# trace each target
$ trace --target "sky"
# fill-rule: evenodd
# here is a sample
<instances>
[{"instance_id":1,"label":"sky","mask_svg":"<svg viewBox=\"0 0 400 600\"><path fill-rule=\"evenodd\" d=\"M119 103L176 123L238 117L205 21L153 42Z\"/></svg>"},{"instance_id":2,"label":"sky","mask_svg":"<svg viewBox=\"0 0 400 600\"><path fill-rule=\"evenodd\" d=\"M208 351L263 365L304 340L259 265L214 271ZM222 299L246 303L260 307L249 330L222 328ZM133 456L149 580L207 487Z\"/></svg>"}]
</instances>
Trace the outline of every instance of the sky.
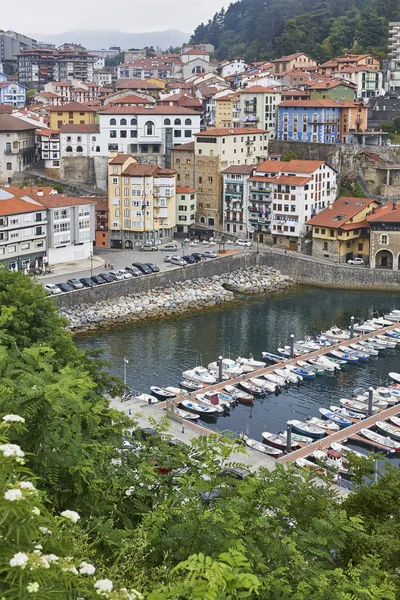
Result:
<instances>
[{"instance_id":1,"label":"sky","mask_svg":"<svg viewBox=\"0 0 400 600\"><path fill-rule=\"evenodd\" d=\"M109 0L68 0L68 2L54 2L54 0L41 0L37 3L30 0L20 0L16 3L9 2L2 19L2 28L7 29L12 29L22 33L61 33L68 30L85 29L116 29L128 32L136 32L159 31L172 28L191 33L198 24L211 18L216 12L230 4L230 0L134 0L110 2Z\"/></svg>"}]
</instances>

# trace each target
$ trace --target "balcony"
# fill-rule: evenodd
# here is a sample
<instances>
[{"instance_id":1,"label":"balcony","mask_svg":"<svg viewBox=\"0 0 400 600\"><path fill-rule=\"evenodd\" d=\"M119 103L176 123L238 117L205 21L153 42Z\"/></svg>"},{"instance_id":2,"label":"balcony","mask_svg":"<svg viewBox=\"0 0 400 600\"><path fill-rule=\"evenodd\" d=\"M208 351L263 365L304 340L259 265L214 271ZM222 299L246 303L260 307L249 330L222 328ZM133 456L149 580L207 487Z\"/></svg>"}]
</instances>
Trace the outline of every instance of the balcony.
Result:
<instances>
[{"instance_id":1,"label":"balcony","mask_svg":"<svg viewBox=\"0 0 400 600\"><path fill-rule=\"evenodd\" d=\"M4 150L4 154L9 155L17 155L22 154L22 155L33 151L34 152L36 147L34 145L22 148L7 148Z\"/></svg>"}]
</instances>

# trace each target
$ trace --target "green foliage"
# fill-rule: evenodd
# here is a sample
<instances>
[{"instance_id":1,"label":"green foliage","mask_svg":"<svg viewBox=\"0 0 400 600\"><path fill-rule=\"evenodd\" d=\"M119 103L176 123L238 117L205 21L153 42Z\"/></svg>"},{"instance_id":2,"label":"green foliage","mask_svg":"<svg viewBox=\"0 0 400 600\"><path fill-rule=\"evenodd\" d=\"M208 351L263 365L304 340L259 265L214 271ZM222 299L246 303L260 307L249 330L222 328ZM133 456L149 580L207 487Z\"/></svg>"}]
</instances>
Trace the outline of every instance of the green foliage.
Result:
<instances>
[{"instance_id":1,"label":"green foliage","mask_svg":"<svg viewBox=\"0 0 400 600\"><path fill-rule=\"evenodd\" d=\"M216 13L206 24L202 23L195 30L191 39L192 43L208 42L214 44L218 59L229 59L241 54L248 61L270 58L302 51L309 54L319 61L323 61L347 51L358 52L372 52L384 59L387 52L387 35L388 21L400 21L400 6L397 0L390 0L386 4L375 0L359 0L355 3L344 0L311 0L307 3L297 0L241 0Z\"/></svg>"},{"instance_id":2,"label":"green foliage","mask_svg":"<svg viewBox=\"0 0 400 600\"><path fill-rule=\"evenodd\" d=\"M338 198L343 197L347 197L366 198L367 196L363 191L360 185L357 181L352 181L341 179L339 183L338 190Z\"/></svg>"},{"instance_id":3,"label":"green foliage","mask_svg":"<svg viewBox=\"0 0 400 600\"><path fill-rule=\"evenodd\" d=\"M38 93L38 90L36 89L31 89L26 92L26 96L27 100L34 96L34 95Z\"/></svg>"},{"instance_id":4,"label":"green foliage","mask_svg":"<svg viewBox=\"0 0 400 600\"><path fill-rule=\"evenodd\" d=\"M300 158L298 154L296 152L292 151L288 151L283 157L282 161L287 161L296 160Z\"/></svg>"},{"instance_id":5,"label":"green foliage","mask_svg":"<svg viewBox=\"0 0 400 600\"><path fill-rule=\"evenodd\" d=\"M106 57L105 62L105 66L108 67L115 67L117 66L124 61L124 52L121 52L117 54L112 56Z\"/></svg>"},{"instance_id":6,"label":"green foliage","mask_svg":"<svg viewBox=\"0 0 400 600\"><path fill-rule=\"evenodd\" d=\"M62 185L60 184L53 184L52 188L55 190L60 194L62 194L64 191L64 189Z\"/></svg>"}]
</instances>

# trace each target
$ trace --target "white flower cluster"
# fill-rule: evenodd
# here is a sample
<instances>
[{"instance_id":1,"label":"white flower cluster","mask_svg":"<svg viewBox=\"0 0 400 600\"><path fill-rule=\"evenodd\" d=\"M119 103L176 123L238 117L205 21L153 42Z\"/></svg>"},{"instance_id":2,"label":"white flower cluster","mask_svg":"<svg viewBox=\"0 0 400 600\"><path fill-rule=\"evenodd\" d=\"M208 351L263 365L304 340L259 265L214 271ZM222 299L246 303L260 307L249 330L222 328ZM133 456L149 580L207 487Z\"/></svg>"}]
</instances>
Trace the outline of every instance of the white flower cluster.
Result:
<instances>
[{"instance_id":1,"label":"white flower cluster","mask_svg":"<svg viewBox=\"0 0 400 600\"><path fill-rule=\"evenodd\" d=\"M76 512L71 510L66 510L62 512L61 511L61 516L69 520L73 523L78 523L76 522L80 519L80 515Z\"/></svg>"},{"instance_id":2,"label":"white flower cluster","mask_svg":"<svg viewBox=\"0 0 400 600\"><path fill-rule=\"evenodd\" d=\"M24 453L21 448L16 444L12 444L8 443L6 444L0 445L0 451L3 452L3 456L6 457L24 457Z\"/></svg>"},{"instance_id":3,"label":"white flower cluster","mask_svg":"<svg viewBox=\"0 0 400 600\"><path fill-rule=\"evenodd\" d=\"M18 415L13 414L9 414L7 415L6 415L2 418L3 422L10 422L10 423L14 422L18 422L25 423L25 419L22 417Z\"/></svg>"},{"instance_id":4,"label":"white flower cluster","mask_svg":"<svg viewBox=\"0 0 400 600\"><path fill-rule=\"evenodd\" d=\"M134 486L131 486L126 490L125 495L129 497L130 496L134 493L135 489Z\"/></svg>"},{"instance_id":5,"label":"white flower cluster","mask_svg":"<svg viewBox=\"0 0 400 600\"><path fill-rule=\"evenodd\" d=\"M10 566L13 567L18 567L25 568L26 564L29 560L29 559L28 555L22 552L21 552L14 554L13 558L9 561Z\"/></svg>"},{"instance_id":6,"label":"white flower cluster","mask_svg":"<svg viewBox=\"0 0 400 600\"><path fill-rule=\"evenodd\" d=\"M102 595L103 595L112 591L113 587L113 583L111 580L105 579L103 580L99 580L95 582L94 587L97 591L97 594Z\"/></svg>"},{"instance_id":7,"label":"white flower cluster","mask_svg":"<svg viewBox=\"0 0 400 600\"><path fill-rule=\"evenodd\" d=\"M21 489L15 488L13 488L4 493L4 499L10 501L18 501L22 499L23 499L23 495Z\"/></svg>"},{"instance_id":8,"label":"white flower cluster","mask_svg":"<svg viewBox=\"0 0 400 600\"><path fill-rule=\"evenodd\" d=\"M84 561L82 561L79 566L79 573L82 575L92 575L95 573L96 569L93 565Z\"/></svg>"},{"instance_id":9,"label":"white flower cluster","mask_svg":"<svg viewBox=\"0 0 400 600\"><path fill-rule=\"evenodd\" d=\"M33 582L29 584L28 584L27 588L26 588L29 593L36 593L39 591L39 587L40 587L38 582Z\"/></svg>"},{"instance_id":10,"label":"white flower cluster","mask_svg":"<svg viewBox=\"0 0 400 600\"><path fill-rule=\"evenodd\" d=\"M143 595L138 592L133 590L129 591L125 588L122 588L121 590L125 595L126 600L143 600Z\"/></svg>"},{"instance_id":11,"label":"white flower cluster","mask_svg":"<svg viewBox=\"0 0 400 600\"><path fill-rule=\"evenodd\" d=\"M15 485L19 486L11 489L4 493L4 499L10 501L18 501L23 499L23 495L22 490L26 490L29 493L34 493L37 491L35 487L31 482L27 481L22 481ZM40 514L40 510L36 507L31 511L35 514ZM39 513L36 512L39 511Z\"/></svg>"}]
</instances>

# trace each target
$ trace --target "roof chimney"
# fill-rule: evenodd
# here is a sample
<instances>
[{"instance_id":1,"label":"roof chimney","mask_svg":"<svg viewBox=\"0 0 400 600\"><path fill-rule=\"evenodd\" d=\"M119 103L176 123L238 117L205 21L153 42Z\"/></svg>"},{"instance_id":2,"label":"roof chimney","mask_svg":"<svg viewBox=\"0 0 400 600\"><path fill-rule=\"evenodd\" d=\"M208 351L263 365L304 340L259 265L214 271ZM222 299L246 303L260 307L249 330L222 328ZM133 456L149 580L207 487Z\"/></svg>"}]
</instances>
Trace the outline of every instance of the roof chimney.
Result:
<instances>
[{"instance_id":1,"label":"roof chimney","mask_svg":"<svg viewBox=\"0 0 400 600\"><path fill-rule=\"evenodd\" d=\"M396 203L394 200L392 203L392 210L396 210L397 206L396 207Z\"/></svg>"}]
</instances>

